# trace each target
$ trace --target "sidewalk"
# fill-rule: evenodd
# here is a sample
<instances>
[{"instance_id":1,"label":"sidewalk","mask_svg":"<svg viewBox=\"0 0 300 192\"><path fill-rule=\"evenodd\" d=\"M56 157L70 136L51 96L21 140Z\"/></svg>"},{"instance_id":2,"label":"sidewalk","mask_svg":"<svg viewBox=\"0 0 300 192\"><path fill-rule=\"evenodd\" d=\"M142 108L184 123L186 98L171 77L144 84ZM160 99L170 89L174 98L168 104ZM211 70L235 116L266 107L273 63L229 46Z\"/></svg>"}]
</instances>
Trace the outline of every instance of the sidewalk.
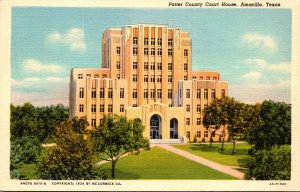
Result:
<instances>
[{"instance_id":1,"label":"sidewalk","mask_svg":"<svg viewBox=\"0 0 300 192\"><path fill-rule=\"evenodd\" d=\"M208 167L223 173L230 175L239 179L243 179L245 174L234 169L229 166L222 165L220 164L209 160L195 155L191 153L176 148L166 144L153 144L153 146L157 146L179 155L193 161L204 165Z\"/></svg>"}]
</instances>

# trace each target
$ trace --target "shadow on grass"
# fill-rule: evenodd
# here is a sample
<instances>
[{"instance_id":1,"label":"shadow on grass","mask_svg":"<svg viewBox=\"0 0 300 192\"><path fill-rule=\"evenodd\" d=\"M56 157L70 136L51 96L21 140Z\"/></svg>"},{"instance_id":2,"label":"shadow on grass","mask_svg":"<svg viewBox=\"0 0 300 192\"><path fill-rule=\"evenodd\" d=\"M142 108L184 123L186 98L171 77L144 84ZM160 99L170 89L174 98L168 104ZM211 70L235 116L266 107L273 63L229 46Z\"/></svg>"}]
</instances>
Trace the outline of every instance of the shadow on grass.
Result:
<instances>
[{"instance_id":1,"label":"shadow on grass","mask_svg":"<svg viewBox=\"0 0 300 192\"><path fill-rule=\"evenodd\" d=\"M122 179L127 180L134 179L132 180L136 179L139 179L140 177L141 176L133 173L128 172L124 172L117 169L115 169L115 179L119 179L123 180ZM111 176L111 169L104 169L104 170L107 175L107 179L112 179Z\"/></svg>"}]
</instances>

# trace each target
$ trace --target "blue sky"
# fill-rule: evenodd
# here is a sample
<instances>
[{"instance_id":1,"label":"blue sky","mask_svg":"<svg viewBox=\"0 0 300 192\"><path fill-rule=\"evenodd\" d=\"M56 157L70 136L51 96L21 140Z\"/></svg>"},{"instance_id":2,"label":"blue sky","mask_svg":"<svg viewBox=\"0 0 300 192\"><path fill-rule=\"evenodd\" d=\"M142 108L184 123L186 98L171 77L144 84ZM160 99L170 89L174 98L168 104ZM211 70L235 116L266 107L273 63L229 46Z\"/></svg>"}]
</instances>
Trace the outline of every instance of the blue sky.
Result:
<instances>
[{"instance_id":1,"label":"blue sky","mask_svg":"<svg viewBox=\"0 0 300 192\"><path fill-rule=\"evenodd\" d=\"M101 67L101 43L102 33L109 27L121 27L128 24L148 23L161 24L167 24L171 27L178 27L182 30L189 32L193 42L192 59L193 69L219 71L223 80L229 81L229 95L244 102L251 103L259 102L268 99L290 103L291 91L290 83L291 77L291 10L287 9L152 9L148 8L142 9L107 8L46 8L19 7L12 10L12 41L11 56L12 78L12 104L22 104L27 101L31 102L36 105L47 105L61 103L68 106L68 86L71 67Z\"/></svg>"}]
</instances>

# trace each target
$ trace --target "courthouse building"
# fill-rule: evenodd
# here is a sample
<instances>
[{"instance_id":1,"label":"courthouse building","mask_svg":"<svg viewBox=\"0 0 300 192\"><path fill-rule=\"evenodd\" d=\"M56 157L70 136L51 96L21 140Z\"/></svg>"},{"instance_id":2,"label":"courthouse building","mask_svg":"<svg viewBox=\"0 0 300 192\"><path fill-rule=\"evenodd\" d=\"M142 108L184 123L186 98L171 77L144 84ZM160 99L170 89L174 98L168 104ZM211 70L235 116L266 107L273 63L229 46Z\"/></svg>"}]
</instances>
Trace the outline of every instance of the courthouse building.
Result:
<instances>
[{"instance_id":1,"label":"courthouse building","mask_svg":"<svg viewBox=\"0 0 300 192\"><path fill-rule=\"evenodd\" d=\"M70 95L69 102L70 118L75 116L82 117L86 116L91 127L102 125L104 114L116 114L125 116L129 119L140 119L145 127L144 136L152 141L183 142L193 141L195 137L198 141L209 140L212 133L214 141L218 141L221 130L215 133L203 126L203 110L213 99L228 96L228 85L226 81L222 81L219 73L212 71L198 71L192 70L192 40L188 32L182 31L178 28L171 28L166 25L136 24L138 25L127 25L121 28L109 28L102 35L102 68L72 68L70 82ZM197 65L205 65L205 63L197 63Z\"/></svg>"}]
</instances>

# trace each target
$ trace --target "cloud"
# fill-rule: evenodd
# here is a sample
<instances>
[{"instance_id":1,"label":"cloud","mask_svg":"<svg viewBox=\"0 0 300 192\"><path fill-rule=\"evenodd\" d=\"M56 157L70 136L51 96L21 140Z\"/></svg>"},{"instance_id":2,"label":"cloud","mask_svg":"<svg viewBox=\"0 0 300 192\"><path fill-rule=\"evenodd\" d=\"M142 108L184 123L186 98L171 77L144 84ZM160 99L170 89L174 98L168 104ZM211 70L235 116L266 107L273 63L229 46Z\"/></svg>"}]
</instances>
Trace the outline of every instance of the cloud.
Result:
<instances>
[{"instance_id":1,"label":"cloud","mask_svg":"<svg viewBox=\"0 0 300 192\"><path fill-rule=\"evenodd\" d=\"M60 44L69 47L70 51L75 51L84 52L86 49L86 45L84 41L84 39L85 35L83 30L79 28L73 28L64 33L62 33L54 32L48 35L47 40L49 42L53 44Z\"/></svg>"},{"instance_id":2,"label":"cloud","mask_svg":"<svg viewBox=\"0 0 300 192\"><path fill-rule=\"evenodd\" d=\"M57 86L60 86L69 82L69 78L67 77L46 77L42 78L36 77L29 77L19 80L13 79L12 78L11 83L14 89L32 88L33 90L36 89L45 89ZM46 85L48 86L45 86Z\"/></svg>"},{"instance_id":3,"label":"cloud","mask_svg":"<svg viewBox=\"0 0 300 192\"><path fill-rule=\"evenodd\" d=\"M248 80L252 80L252 81L260 79L262 75L261 73L256 71L251 71L253 72L250 72L246 74L245 73L242 77Z\"/></svg>"},{"instance_id":4,"label":"cloud","mask_svg":"<svg viewBox=\"0 0 300 192\"><path fill-rule=\"evenodd\" d=\"M251 47L261 49L270 51L274 51L277 50L277 44L275 40L270 36L266 35L262 35L257 33L247 33L242 36L241 37L242 42L245 43Z\"/></svg>"},{"instance_id":5,"label":"cloud","mask_svg":"<svg viewBox=\"0 0 300 192\"><path fill-rule=\"evenodd\" d=\"M290 73L291 71L291 64L286 62L282 62L277 64L272 64L266 63L268 62L263 59L249 59L245 60L245 63L249 65L252 65L258 68L258 69L265 70L274 71L284 73Z\"/></svg>"},{"instance_id":6,"label":"cloud","mask_svg":"<svg viewBox=\"0 0 300 192\"><path fill-rule=\"evenodd\" d=\"M275 101L282 102L291 103L291 84L290 80L282 80L276 83L255 83L249 84L233 85L229 85L229 95L234 97L239 100L248 103L255 103L270 99Z\"/></svg>"},{"instance_id":7,"label":"cloud","mask_svg":"<svg viewBox=\"0 0 300 192\"><path fill-rule=\"evenodd\" d=\"M39 71L37 72L44 71L54 73L61 72L63 69L64 68L59 65L55 64L46 64L39 61L35 59L28 59L23 62L23 68L28 71Z\"/></svg>"}]
</instances>

